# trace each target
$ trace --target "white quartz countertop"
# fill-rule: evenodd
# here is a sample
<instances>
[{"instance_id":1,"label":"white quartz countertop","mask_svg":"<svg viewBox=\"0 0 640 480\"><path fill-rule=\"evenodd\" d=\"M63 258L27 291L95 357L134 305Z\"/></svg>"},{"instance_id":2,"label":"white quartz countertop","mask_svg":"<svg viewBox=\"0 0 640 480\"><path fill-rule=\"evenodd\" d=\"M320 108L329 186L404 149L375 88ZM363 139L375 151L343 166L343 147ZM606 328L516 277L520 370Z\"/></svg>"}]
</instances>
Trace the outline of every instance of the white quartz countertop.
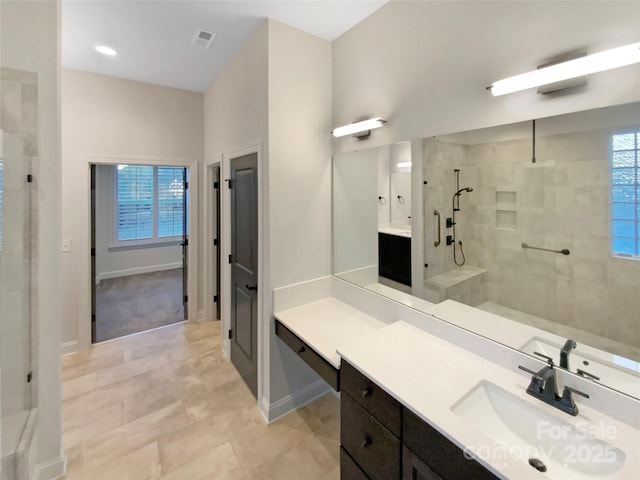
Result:
<instances>
[{"instance_id":1,"label":"white quartz countertop","mask_svg":"<svg viewBox=\"0 0 640 480\"><path fill-rule=\"evenodd\" d=\"M351 306L332 297L328 297L296 307L273 313L275 317L288 328L309 345L336 368L340 368L340 357L337 351L343 344L351 342L386 326L385 323Z\"/></svg>"},{"instance_id":2,"label":"white quartz countertop","mask_svg":"<svg viewBox=\"0 0 640 480\"><path fill-rule=\"evenodd\" d=\"M412 234L410 226L401 228L389 226L378 226L378 232L393 235L411 238Z\"/></svg>"},{"instance_id":3,"label":"white quartz countertop","mask_svg":"<svg viewBox=\"0 0 640 480\"><path fill-rule=\"evenodd\" d=\"M577 417L570 416L525 394L531 376L523 372L509 370L400 320L367 335L366 341L352 342L339 348L340 355L399 401L461 448L467 448L473 457L499 477L507 479L586 478L597 478L592 476L576 477L574 472L555 472L555 478L538 472L507 449L507 455L481 455L477 451L505 452L505 448L469 425L450 409L454 404L483 380L494 384L563 422L576 426L585 421L595 424L602 422L616 431L615 438L602 439L626 452L626 460L623 468L612 475L598 478L610 478L636 480L640 477L640 462L638 452L639 430L599 412L589 406L588 401L578 397L580 412Z\"/></svg>"}]
</instances>

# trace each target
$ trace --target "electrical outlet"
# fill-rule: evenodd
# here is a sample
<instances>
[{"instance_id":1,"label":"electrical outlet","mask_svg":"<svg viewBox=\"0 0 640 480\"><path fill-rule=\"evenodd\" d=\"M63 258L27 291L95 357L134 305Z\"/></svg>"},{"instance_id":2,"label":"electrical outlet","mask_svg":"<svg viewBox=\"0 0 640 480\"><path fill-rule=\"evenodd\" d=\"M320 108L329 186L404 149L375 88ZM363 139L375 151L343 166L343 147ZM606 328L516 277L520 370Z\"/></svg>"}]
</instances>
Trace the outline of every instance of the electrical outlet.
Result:
<instances>
[{"instance_id":1,"label":"electrical outlet","mask_svg":"<svg viewBox=\"0 0 640 480\"><path fill-rule=\"evenodd\" d=\"M62 253L67 253L71 252L71 240L69 239L63 239L61 243L61 249Z\"/></svg>"}]
</instances>

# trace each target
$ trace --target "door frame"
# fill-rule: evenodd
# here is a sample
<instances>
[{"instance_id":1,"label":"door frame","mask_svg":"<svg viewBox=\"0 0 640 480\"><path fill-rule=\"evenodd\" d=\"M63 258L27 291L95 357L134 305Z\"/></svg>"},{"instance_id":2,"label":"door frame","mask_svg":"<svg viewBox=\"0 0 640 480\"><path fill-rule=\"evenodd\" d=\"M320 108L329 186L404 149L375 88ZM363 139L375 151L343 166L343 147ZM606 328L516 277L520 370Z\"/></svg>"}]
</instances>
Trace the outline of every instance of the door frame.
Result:
<instances>
[{"instance_id":1,"label":"door frame","mask_svg":"<svg viewBox=\"0 0 640 480\"><path fill-rule=\"evenodd\" d=\"M203 176L204 208L203 242L204 248L204 280L203 284L204 306L204 320L216 320L216 309L212 300L215 290L215 286L212 280L215 270L217 260L213 252L213 240L218 236L219 241L221 281L219 301L224 308L223 288L224 282L224 262L222 262L225 252L225 244L223 236L226 231L225 223L224 198L225 177L223 171L222 158L221 156L204 164L205 172ZM216 226L214 220L215 209L213 185L215 167L220 167L220 232L216 232ZM220 315L222 318L224 314L222 308Z\"/></svg>"},{"instance_id":2,"label":"door frame","mask_svg":"<svg viewBox=\"0 0 640 480\"><path fill-rule=\"evenodd\" d=\"M268 322L264 320L265 304L271 297L271 290L264 261L269 248L268 239L264 229L264 217L267 206L265 191L267 192L262 141L258 140L243 147L216 154L210 159L204 161L205 170L220 163L221 190L220 194L221 220L221 232L220 236L222 261L221 268L221 317L222 347L226 358L230 358L230 342L228 338L228 332L231 327L231 265L225 259L231 252L231 224L230 195L226 179L230 179L230 163L231 159L254 153L257 154L258 176L258 283L260 287L257 294L258 310L257 318L258 352L258 382L257 389L258 407L266 420L269 409L269 380L266 375L269 370L269 337L267 329ZM213 188L207 188L208 183L203 185L204 199L204 245L210 245L212 240L211 213ZM213 284L208 279L212 272L211 249L205 248L205 255L205 272L204 293L206 299L213 295ZM207 175L203 175L203 182L207 182ZM211 302L205 302L209 307L211 312ZM213 318L206 315L206 319Z\"/></svg>"},{"instance_id":3,"label":"door frame","mask_svg":"<svg viewBox=\"0 0 640 480\"><path fill-rule=\"evenodd\" d=\"M185 167L189 169L189 185L188 194L189 198L190 238L188 249L188 275L189 315L188 321L198 321L198 307L199 303L198 292L199 266L198 258L199 244L199 219L198 212L199 164L197 160L190 159L159 157L141 157L110 155L81 155L79 159L79 168L85 171L80 177L79 201L77 206L80 219L80 241L78 247L78 301L77 305L78 317L78 349L88 348L92 345L91 338L91 296L90 231L91 219L90 196L90 164L114 165L121 164L160 165Z\"/></svg>"}]
</instances>

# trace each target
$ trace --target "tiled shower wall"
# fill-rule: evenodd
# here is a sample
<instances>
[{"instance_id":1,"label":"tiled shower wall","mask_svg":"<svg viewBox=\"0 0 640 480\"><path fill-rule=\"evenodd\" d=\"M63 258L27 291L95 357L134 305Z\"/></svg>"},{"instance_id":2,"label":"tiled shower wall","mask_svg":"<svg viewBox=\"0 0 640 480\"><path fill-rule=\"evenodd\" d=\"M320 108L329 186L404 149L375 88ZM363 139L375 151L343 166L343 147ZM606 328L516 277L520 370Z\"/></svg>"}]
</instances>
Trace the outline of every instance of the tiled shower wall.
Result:
<instances>
[{"instance_id":1,"label":"tiled shower wall","mask_svg":"<svg viewBox=\"0 0 640 480\"><path fill-rule=\"evenodd\" d=\"M538 138L535 165L531 161L531 139L470 146L449 144L433 139L424 141L424 174L429 183L425 188L425 213L428 221L434 207L429 201L444 203L453 193L453 168L461 168L461 186L472 186L475 190L463 200L459 224L468 264L488 269L490 301L631 345L640 347L640 261L613 257L610 252L609 211L610 207L608 150L611 131L599 130ZM434 267L444 271L454 268L449 247L437 247L431 261ZM545 248L570 250L570 256L521 248L522 242Z\"/></svg>"},{"instance_id":2,"label":"tiled shower wall","mask_svg":"<svg viewBox=\"0 0 640 480\"><path fill-rule=\"evenodd\" d=\"M1 67L0 72L0 134L2 138L0 145L0 160L2 164L2 239L0 255L0 350L2 369L2 417L8 417L31 408L33 392L25 381L27 373L32 367L32 353L34 349L32 333L32 320L36 314L35 287L36 262L34 257L37 237L32 219L36 217L38 170L38 76L34 73ZM27 174L34 174L34 183L27 183Z\"/></svg>"}]
</instances>

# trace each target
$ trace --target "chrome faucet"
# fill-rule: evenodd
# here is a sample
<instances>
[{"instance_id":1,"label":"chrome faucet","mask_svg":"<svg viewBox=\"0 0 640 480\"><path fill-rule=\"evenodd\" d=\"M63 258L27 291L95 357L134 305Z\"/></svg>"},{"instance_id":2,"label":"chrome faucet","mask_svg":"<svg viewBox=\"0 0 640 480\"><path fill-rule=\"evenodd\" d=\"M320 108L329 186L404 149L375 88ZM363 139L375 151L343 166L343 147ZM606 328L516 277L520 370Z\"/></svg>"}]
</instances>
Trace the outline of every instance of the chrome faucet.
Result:
<instances>
[{"instance_id":1,"label":"chrome faucet","mask_svg":"<svg viewBox=\"0 0 640 480\"><path fill-rule=\"evenodd\" d=\"M538 372L533 371L521 366L518 367L522 370L532 374L531 381L526 391L530 395L541 400L546 403L564 412L574 416L578 415L578 408L573 398L572 393L580 395L589 399L589 395L567 386L564 386L562 395L558 394L556 379L556 372L552 358L537 352L533 352L537 355L544 358L548 364Z\"/></svg>"}]
</instances>

